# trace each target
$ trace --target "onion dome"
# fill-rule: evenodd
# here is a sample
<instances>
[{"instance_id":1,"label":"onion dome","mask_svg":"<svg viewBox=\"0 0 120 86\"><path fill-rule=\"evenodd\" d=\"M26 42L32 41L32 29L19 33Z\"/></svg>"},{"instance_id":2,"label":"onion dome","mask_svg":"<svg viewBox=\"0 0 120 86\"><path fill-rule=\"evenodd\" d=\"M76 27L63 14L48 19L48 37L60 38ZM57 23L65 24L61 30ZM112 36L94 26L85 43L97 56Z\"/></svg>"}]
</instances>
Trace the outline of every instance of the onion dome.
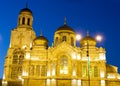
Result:
<instances>
[{"instance_id":1,"label":"onion dome","mask_svg":"<svg viewBox=\"0 0 120 86\"><path fill-rule=\"evenodd\" d=\"M81 39L80 44L82 46L86 46L87 45L92 46L96 46L96 40L90 36L86 36L85 38Z\"/></svg>"},{"instance_id":2,"label":"onion dome","mask_svg":"<svg viewBox=\"0 0 120 86\"><path fill-rule=\"evenodd\" d=\"M20 14L24 12L28 12L32 14L32 11L28 8L27 7L22 9L21 8Z\"/></svg>"},{"instance_id":3,"label":"onion dome","mask_svg":"<svg viewBox=\"0 0 120 86\"><path fill-rule=\"evenodd\" d=\"M67 26L66 21L66 16L64 19L64 25L59 27L59 28L55 31L59 33L60 31L60 33L63 32L70 32L68 33L72 32L70 33L75 33L75 32L71 27Z\"/></svg>"},{"instance_id":4,"label":"onion dome","mask_svg":"<svg viewBox=\"0 0 120 86\"><path fill-rule=\"evenodd\" d=\"M57 29L56 31L70 31L75 32L73 29L65 24L65 25L62 26Z\"/></svg>"},{"instance_id":5,"label":"onion dome","mask_svg":"<svg viewBox=\"0 0 120 86\"><path fill-rule=\"evenodd\" d=\"M42 36L40 36L36 38L35 38L33 43L35 44L33 45L43 45L47 46L48 45L48 41L47 38L41 35Z\"/></svg>"}]
</instances>

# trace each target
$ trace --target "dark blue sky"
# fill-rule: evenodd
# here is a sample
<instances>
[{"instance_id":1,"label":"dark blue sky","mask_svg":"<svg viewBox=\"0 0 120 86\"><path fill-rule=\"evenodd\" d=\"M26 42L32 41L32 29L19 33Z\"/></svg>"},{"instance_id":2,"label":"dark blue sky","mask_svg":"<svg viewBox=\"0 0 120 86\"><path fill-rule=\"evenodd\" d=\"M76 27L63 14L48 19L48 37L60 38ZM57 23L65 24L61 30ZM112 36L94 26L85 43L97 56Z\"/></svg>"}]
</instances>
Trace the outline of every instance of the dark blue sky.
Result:
<instances>
[{"instance_id":1,"label":"dark blue sky","mask_svg":"<svg viewBox=\"0 0 120 86\"><path fill-rule=\"evenodd\" d=\"M33 27L36 32L37 36L39 36L40 32L41 28L42 29L43 35L48 38L49 42L49 45L51 45L53 41L54 32L55 32L57 28L63 25L64 20L64 16L68 17L67 18L67 25L71 26L76 32L77 33L81 33L84 37L88 29L90 33L93 37L98 33L102 35L103 35L104 39L101 43L98 43L98 46L102 46L106 49L107 53L106 52L107 63L113 65L118 66L119 68L119 73L120 71L120 55L119 57L120 51L120 37L119 39L120 33L120 0L28 0L28 7L32 10L34 19L33 22ZM10 34L11 33L10 31L17 26L17 21L18 15L21 9L25 7L26 1L27 0L0 0L0 78L2 78L4 61L5 56L7 52L8 46L9 48Z\"/></svg>"}]
</instances>

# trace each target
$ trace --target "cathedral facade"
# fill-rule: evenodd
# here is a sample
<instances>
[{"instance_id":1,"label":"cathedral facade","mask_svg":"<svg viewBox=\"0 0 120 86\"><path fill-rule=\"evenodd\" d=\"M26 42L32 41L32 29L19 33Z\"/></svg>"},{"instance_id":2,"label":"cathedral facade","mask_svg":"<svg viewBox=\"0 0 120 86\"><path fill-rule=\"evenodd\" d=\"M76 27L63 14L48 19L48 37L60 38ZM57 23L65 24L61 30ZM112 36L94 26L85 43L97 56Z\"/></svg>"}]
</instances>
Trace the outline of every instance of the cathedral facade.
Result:
<instances>
[{"instance_id":1,"label":"cathedral facade","mask_svg":"<svg viewBox=\"0 0 120 86\"><path fill-rule=\"evenodd\" d=\"M11 31L10 45L8 49L7 54L5 58L4 71L2 83L2 86L120 86L120 75L118 72L117 67L112 65L108 65L106 62L106 52L104 48L96 46L97 41L89 35L88 35L80 40L80 47L76 46L76 35L75 31L64 22L64 25L58 28L57 29L54 34L54 41L52 45L53 46L48 46L48 42L47 38L42 35L41 33L39 37L36 37L36 33L35 33L33 28L32 27L33 19L32 12L29 8L25 8L20 11L18 18L18 22L17 27L12 30Z\"/></svg>"}]
</instances>

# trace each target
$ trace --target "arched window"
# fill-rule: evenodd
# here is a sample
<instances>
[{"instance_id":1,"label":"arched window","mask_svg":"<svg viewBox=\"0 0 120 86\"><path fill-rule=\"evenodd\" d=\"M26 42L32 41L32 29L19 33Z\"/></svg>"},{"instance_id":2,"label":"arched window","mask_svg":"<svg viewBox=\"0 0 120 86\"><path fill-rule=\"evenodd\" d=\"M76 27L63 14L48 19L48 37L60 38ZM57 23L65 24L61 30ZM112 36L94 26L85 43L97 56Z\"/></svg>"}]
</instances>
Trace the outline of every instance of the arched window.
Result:
<instances>
[{"instance_id":1,"label":"arched window","mask_svg":"<svg viewBox=\"0 0 120 86\"><path fill-rule=\"evenodd\" d=\"M22 64L24 59L24 55L21 54L19 57L19 64Z\"/></svg>"},{"instance_id":2,"label":"arched window","mask_svg":"<svg viewBox=\"0 0 120 86\"><path fill-rule=\"evenodd\" d=\"M30 18L28 18L27 25L30 25Z\"/></svg>"},{"instance_id":3,"label":"arched window","mask_svg":"<svg viewBox=\"0 0 120 86\"><path fill-rule=\"evenodd\" d=\"M55 44L58 45L58 37L56 37L55 40Z\"/></svg>"},{"instance_id":4,"label":"arched window","mask_svg":"<svg viewBox=\"0 0 120 86\"><path fill-rule=\"evenodd\" d=\"M25 18L23 16L22 23L23 24L25 24Z\"/></svg>"},{"instance_id":5,"label":"arched window","mask_svg":"<svg viewBox=\"0 0 120 86\"><path fill-rule=\"evenodd\" d=\"M94 66L94 77L98 77L98 67L96 66Z\"/></svg>"},{"instance_id":6,"label":"arched window","mask_svg":"<svg viewBox=\"0 0 120 86\"><path fill-rule=\"evenodd\" d=\"M13 59L12 63L15 64L19 63L18 62L18 55L14 54L16 55L13 55Z\"/></svg>"},{"instance_id":7,"label":"arched window","mask_svg":"<svg viewBox=\"0 0 120 86\"><path fill-rule=\"evenodd\" d=\"M71 39L71 45L74 46L74 40L72 36Z\"/></svg>"},{"instance_id":8,"label":"arched window","mask_svg":"<svg viewBox=\"0 0 120 86\"><path fill-rule=\"evenodd\" d=\"M64 37L63 35L62 40L62 41L66 41L67 40L65 35Z\"/></svg>"},{"instance_id":9,"label":"arched window","mask_svg":"<svg viewBox=\"0 0 120 86\"><path fill-rule=\"evenodd\" d=\"M19 48L18 48L13 51L13 55L12 64L13 64L11 68L11 78L13 79L17 79L19 75L20 77L22 74L22 70L23 70L22 66L24 59L24 52Z\"/></svg>"},{"instance_id":10,"label":"arched window","mask_svg":"<svg viewBox=\"0 0 120 86\"><path fill-rule=\"evenodd\" d=\"M40 76L40 65L37 65L36 68L36 75Z\"/></svg>"},{"instance_id":11,"label":"arched window","mask_svg":"<svg viewBox=\"0 0 120 86\"><path fill-rule=\"evenodd\" d=\"M66 56L62 56L60 59L60 74L68 74L68 58Z\"/></svg>"},{"instance_id":12,"label":"arched window","mask_svg":"<svg viewBox=\"0 0 120 86\"><path fill-rule=\"evenodd\" d=\"M87 67L84 65L82 68L82 76L85 77L87 76Z\"/></svg>"}]
</instances>

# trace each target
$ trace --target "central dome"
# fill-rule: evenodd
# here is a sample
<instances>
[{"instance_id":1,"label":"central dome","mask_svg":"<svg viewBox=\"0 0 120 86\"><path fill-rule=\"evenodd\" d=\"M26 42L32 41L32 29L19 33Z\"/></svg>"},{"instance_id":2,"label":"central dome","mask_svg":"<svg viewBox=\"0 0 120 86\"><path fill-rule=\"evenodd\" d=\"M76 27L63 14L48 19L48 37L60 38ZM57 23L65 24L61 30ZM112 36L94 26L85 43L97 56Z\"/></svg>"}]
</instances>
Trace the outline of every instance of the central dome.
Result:
<instances>
[{"instance_id":1,"label":"central dome","mask_svg":"<svg viewBox=\"0 0 120 86\"><path fill-rule=\"evenodd\" d=\"M75 32L72 28L66 25L64 25L60 27L55 31L70 31Z\"/></svg>"}]
</instances>

